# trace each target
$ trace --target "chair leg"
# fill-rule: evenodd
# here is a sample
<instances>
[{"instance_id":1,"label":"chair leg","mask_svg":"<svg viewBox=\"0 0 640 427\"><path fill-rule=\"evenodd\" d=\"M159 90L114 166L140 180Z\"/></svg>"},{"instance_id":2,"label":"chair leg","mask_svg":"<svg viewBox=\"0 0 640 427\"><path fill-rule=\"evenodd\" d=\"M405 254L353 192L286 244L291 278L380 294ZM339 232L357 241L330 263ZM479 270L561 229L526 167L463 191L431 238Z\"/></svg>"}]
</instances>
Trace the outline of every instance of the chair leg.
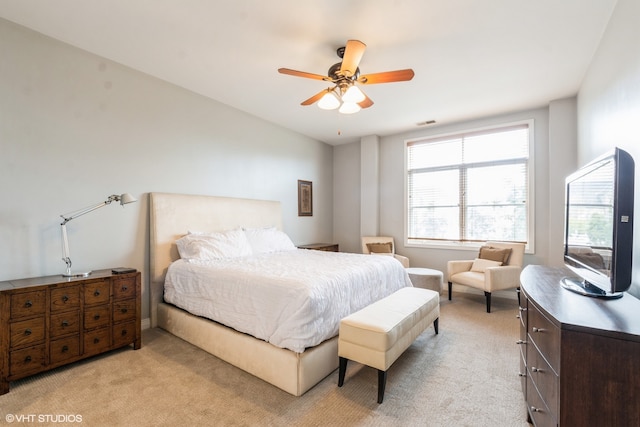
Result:
<instances>
[{"instance_id":1,"label":"chair leg","mask_svg":"<svg viewBox=\"0 0 640 427\"><path fill-rule=\"evenodd\" d=\"M342 387L344 380L348 359L341 357L339 357L339 376L338 387Z\"/></svg>"},{"instance_id":2,"label":"chair leg","mask_svg":"<svg viewBox=\"0 0 640 427\"><path fill-rule=\"evenodd\" d=\"M451 300L452 298L452 282L449 281L448 284L448 299Z\"/></svg>"},{"instance_id":3,"label":"chair leg","mask_svg":"<svg viewBox=\"0 0 640 427\"><path fill-rule=\"evenodd\" d=\"M486 309L487 313L490 313L491 307L491 293L485 291L486 301Z\"/></svg>"},{"instance_id":4,"label":"chair leg","mask_svg":"<svg viewBox=\"0 0 640 427\"><path fill-rule=\"evenodd\" d=\"M434 328L435 332L435 334L438 334L439 330L438 328L439 324L439 318L436 318L433 323Z\"/></svg>"},{"instance_id":5,"label":"chair leg","mask_svg":"<svg viewBox=\"0 0 640 427\"><path fill-rule=\"evenodd\" d=\"M387 371L379 370L378 371L378 399L376 403L381 404L383 400L385 389L387 375Z\"/></svg>"}]
</instances>

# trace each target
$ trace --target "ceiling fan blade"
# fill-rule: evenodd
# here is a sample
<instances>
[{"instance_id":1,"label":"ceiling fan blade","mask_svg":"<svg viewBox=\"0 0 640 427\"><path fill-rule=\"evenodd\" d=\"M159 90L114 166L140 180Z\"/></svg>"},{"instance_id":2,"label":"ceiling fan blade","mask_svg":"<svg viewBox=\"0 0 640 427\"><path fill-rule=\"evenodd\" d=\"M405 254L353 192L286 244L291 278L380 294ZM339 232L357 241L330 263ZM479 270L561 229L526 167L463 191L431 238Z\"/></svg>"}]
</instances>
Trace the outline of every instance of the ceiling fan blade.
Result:
<instances>
[{"instance_id":1,"label":"ceiling fan blade","mask_svg":"<svg viewBox=\"0 0 640 427\"><path fill-rule=\"evenodd\" d=\"M319 80L325 80L332 81L326 76L324 76L316 74L305 72L290 69L284 68L279 68L278 71L280 73L294 76L307 78Z\"/></svg>"},{"instance_id":2,"label":"ceiling fan blade","mask_svg":"<svg viewBox=\"0 0 640 427\"><path fill-rule=\"evenodd\" d=\"M347 77L351 77L355 74L366 47L364 43L358 40L348 40L345 49L340 70L341 74Z\"/></svg>"},{"instance_id":3,"label":"ceiling fan blade","mask_svg":"<svg viewBox=\"0 0 640 427\"><path fill-rule=\"evenodd\" d=\"M385 72L370 74L358 77L358 82L364 84L373 84L386 83L411 80L414 76L414 71L411 69L403 69L405 70L400 70Z\"/></svg>"},{"instance_id":4,"label":"ceiling fan blade","mask_svg":"<svg viewBox=\"0 0 640 427\"><path fill-rule=\"evenodd\" d=\"M329 89L325 89L309 98L301 103L301 105L305 106L310 105L320 100L326 93L330 92L331 89L327 88Z\"/></svg>"},{"instance_id":5,"label":"ceiling fan blade","mask_svg":"<svg viewBox=\"0 0 640 427\"><path fill-rule=\"evenodd\" d=\"M364 108L368 108L372 106L374 103L365 93L365 99L357 104L359 105L359 106L364 109Z\"/></svg>"}]
</instances>

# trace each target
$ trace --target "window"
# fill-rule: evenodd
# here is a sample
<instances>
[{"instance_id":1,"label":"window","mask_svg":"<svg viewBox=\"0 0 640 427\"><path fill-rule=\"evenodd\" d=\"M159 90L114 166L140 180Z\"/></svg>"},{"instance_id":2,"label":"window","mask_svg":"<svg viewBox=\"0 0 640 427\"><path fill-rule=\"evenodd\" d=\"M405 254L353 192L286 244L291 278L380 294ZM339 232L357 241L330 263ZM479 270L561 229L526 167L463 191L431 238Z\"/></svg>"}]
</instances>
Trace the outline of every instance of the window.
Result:
<instances>
[{"instance_id":1,"label":"window","mask_svg":"<svg viewBox=\"0 0 640 427\"><path fill-rule=\"evenodd\" d=\"M531 146L532 122L526 122L501 127L419 140L409 141L406 146L407 162L407 244L484 242L490 240L529 242L531 234L530 185L532 181L529 155Z\"/></svg>"}]
</instances>

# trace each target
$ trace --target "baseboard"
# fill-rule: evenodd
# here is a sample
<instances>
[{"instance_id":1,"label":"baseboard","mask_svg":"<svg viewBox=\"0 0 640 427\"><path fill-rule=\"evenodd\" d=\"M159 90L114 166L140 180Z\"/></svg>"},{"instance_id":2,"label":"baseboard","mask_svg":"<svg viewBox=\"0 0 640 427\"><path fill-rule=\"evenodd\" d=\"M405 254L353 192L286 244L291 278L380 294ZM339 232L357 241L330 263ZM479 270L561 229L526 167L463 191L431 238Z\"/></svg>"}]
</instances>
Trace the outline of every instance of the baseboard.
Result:
<instances>
[{"instance_id":1,"label":"baseboard","mask_svg":"<svg viewBox=\"0 0 640 427\"><path fill-rule=\"evenodd\" d=\"M151 324L150 319L151 318L145 318L141 320L141 328L142 330L149 329Z\"/></svg>"}]
</instances>

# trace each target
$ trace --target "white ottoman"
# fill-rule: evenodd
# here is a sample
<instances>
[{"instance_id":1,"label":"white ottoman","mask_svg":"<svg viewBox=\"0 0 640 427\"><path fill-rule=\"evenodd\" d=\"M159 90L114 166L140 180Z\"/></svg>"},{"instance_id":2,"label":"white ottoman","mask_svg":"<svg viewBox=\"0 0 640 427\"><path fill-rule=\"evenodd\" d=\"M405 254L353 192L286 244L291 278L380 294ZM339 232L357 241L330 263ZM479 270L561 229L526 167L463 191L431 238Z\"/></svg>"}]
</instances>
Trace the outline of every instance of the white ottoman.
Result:
<instances>
[{"instance_id":1,"label":"white ottoman","mask_svg":"<svg viewBox=\"0 0 640 427\"><path fill-rule=\"evenodd\" d=\"M414 287L430 289L440 293L443 289L443 273L437 270L425 268L406 268L406 270Z\"/></svg>"}]
</instances>

